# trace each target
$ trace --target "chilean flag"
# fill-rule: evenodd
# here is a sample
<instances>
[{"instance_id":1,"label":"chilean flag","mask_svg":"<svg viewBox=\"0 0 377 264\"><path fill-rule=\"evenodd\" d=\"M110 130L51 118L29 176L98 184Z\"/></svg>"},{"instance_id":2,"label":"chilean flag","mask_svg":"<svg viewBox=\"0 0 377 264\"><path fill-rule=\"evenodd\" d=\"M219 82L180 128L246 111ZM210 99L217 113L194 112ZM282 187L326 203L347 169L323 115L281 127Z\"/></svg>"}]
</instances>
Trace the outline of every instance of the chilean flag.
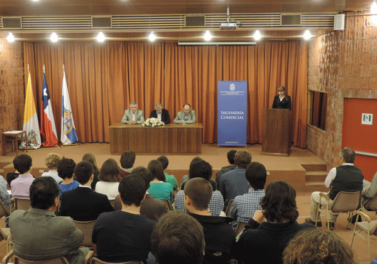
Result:
<instances>
[{"instance_id":1,"label":"chilean flag","mask_svg":"<svg viewBox=\"0 0 377 264\"><path fill-rule=\"evenodd\" d=\"M43 85L42 95L41 114L41 129L40 131L45 141L41 144L45 147L52 147L58 144L57 134L56 129L51 103L48 89L46 79L45 73L44 72Z\"/></svg>"}]
</instances>

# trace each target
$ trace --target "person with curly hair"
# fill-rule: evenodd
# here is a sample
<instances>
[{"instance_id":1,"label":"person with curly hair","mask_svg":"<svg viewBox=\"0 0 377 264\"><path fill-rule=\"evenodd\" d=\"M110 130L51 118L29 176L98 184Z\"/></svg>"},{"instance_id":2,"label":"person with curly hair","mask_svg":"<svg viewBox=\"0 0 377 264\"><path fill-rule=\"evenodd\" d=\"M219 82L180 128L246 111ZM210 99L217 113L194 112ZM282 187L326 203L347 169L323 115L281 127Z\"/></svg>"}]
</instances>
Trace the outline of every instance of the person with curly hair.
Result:
<instances>
[{"instance_id":1,"label":"person with curly hair","mask_svg":"<svg viewBox=\"0 0 377 264\"><path fill-rule=\"evenodd\" d=\"M62 193L72 190L76 189L79 185L78 181L76 181L73 177L76 164L72 159L63 158L58 164L57 168L58 174L63 180L59 185L60 189L60 199L62 195Z\"/></svg>"},{"instance_id":2,"label":"person with curly hair","mask_svg":"<svg viewBox=\"0 0 377 264\"><path fill-rule=\"evenodd\" d=\"M310 228L311 229L306 229L298 233L288 244L284 251L283 263L287 264L357 264L353 252L350 246L341 239L336 233L326 230L321 230Z\"/></svg>"},{"instance_id":3,"label":"person with curly hair","mask_svg":"<svg viewBox=\"0 0 377 264\"><path fill-rule=\"evenodd\" d=\"M265 196L261 199L260 203L262 211L258 210L255 212L254 217L250 219L243 232L237 237L236 242L233 244L231 253L239 262L250 263L266 263L283 264L283 252L289 241L301 230L307 228L314 228L314 226L308 223L300 224L296 221L299 215L296 204L296 192L292 185L283 181L274 181L268 185L265 192Z\"/></svg>"},{"instance_id":4,"label":"person with curly hair","mask_svg":"<svg viewBox=\"0 0 377 264\"><path fill-rule=\"evenodd\" d=\"M60 177L59 177L57 169L59 161L63 160L62 159L62 157L60 154L54 153L50 153L46 156L45 163L49 170L48 172L45 172L40 176L45 177L52 177L58 184L64 180Z\"/></svg>"}]
</instances>

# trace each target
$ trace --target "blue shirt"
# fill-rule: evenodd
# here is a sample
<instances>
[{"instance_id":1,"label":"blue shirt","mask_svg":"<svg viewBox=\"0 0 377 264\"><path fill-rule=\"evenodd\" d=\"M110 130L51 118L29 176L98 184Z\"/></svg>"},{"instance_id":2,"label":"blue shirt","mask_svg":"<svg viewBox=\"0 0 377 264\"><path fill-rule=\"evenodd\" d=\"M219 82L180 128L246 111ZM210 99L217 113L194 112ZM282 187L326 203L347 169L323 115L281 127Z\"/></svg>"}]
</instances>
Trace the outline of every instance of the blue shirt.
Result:
<instances>
[{"instance_id":1,"label":"blue shirt","mask_svg":"<svg viewBox=\"0 0 377 264\"><path fill-rule=\"evenodd\" d=\"M61 191L60 196L61 199L62 193L72 190L76 189L79 185L79 184L75 179L72 183L68 184L61 184L60 182L59 186Z\"/></svg>"},{"instance_id":2,"label":"blue shirt","mask_svg":"<svg viewBox=\"0 0 377 264\"><path fill-rule=\"evenodd\" d=\"M226 173L224 173L220 179L220 184L219 189L225 200L225 205L224 210L226 210L226 207L229 201L239 195L242 195L248 192L250 188L245 175L246 169L238 167Z\"/></svg>"},{"instance_id":3,"label":"blue shirt","mask_svg":"<svg viewBox=\"0 0 377 264\"><path fill-rule=\"evenodd\" d=\"M209 208L213 216L219 216L224 206L224 202L223 197L220 192L216 190L217 191L213 191L211 201L210 199ZM185 213L186 213L185 207L184 204L184 190L180 190L177 194L175 198L175 208Z\"/></svg>"}]
</instances>

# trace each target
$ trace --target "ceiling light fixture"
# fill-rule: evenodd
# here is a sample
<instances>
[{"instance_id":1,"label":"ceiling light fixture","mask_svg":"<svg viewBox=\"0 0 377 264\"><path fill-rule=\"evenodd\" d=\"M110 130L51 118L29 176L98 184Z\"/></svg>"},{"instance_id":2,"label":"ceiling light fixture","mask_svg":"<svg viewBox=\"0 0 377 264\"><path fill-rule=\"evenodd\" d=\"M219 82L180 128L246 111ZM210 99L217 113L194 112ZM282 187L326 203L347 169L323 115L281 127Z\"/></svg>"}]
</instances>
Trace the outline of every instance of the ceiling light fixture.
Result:
<instances>
[{"instance_id":1,"label":"ceiling light fixture","mask_svg":"<svg viewBox=\"0 0 377 264\"><path fill-rule=\"evenodd\" d=\"M51 42L56 43L58 40L58 35L54 32L52 33L50 38Z\"/></svg>"},{"instance_id":2,"label":"ceiling light fixture","mask_svg":"<svg viewBox=\"0 0 377 264\"><path fill-rule=\"evenodd\" d=\"M262 36L261 35L259 30L256 30L253 36L253 37L256 41L260 40Z\"/></svg>"},{"instance_id":3,"label":"ceiling light fixture","mask_svg":"<svg viewBox=\"0 0 377 264\"><path fill-rule=\"evenodd\" d=\"M155 41L157 37L156 36L153 32L153 31L149 34L148 38L151 42Z\"/></svg>"},{"instance_id":4,"label":"ceiling light fixture","mask_svg":"<svg viewBox=\"0 0 377 264\"><path fill-rule=\"evenodd\" d=\"M105 41L106 37L105 36L102 32L99 32L96 39L97 39L97 41L101 43Z\"/></svg>"},{"instance_id":5,"label":"ceiling light fixture","mask_svg":"<svg viewBox=\"0 0 377 264\"><path fill-rule=\"evenodd\" d=\"M304 39L306 40L310 40L310 39L312 36L309 30L306 30L303 36Z\"/></svg>"},{"instance_id":6,"label":"ceiling light fixture","mask_svg":"<svg viewBox=\"0 0 377 264\"><path fill-rule=\"evenodd\" d=\"M212 38L212 36L210 32L208 31L206 31L204 35L205 36L203 36L205 41L210 41Z\"/></svg>"},{"instance_id":7,"label":"ceiling light fixture","mask_svg":"<svg viewBox=\"0 0 377 264\"><path fill-rule=\"evenodd\" d=\"M15 41L15 39L12 33L10 31L8 35L6 38L9 43L11 43Z\"/></svg>"},{"instance_id":8,"label":"ceiling light fixture","mask_svg":"<svg viewBox=\"0 0 377 264\"><path fill-rule=\"evenodd\" d=\"M376 25L377 23L377 3L374 1L371 6L371 11L370 13L372 14L371 19L370 19L372 23Z\"/></svg>"}]
</instances>

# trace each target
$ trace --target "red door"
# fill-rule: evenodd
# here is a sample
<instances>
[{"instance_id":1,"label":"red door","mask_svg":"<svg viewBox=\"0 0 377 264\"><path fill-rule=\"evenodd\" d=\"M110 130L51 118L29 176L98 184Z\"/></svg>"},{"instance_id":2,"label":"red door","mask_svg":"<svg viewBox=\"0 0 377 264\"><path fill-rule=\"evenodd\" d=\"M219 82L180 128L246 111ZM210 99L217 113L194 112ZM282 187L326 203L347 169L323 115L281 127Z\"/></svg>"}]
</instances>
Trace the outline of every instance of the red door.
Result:
<instances>
[{"instance_id":1,"label":"red door","mask_svg":"<svg viewBox=\"0 0 377 264\"><path fill-rule=\"evenodd\" d=\"M374 175L377 171L377 99L360 99L344 98L344 109L342 137L342 147L349 147L358 152L364 152L364 154L356 154L355 165L359 167L363 172L365 180L371 181ZM372 125L366 124L362 124L362 118L363 114L372 114L373 116ZM364 119L364 122L368 122L369 120L367 115Z\"/></svg>"}]
</instances>

